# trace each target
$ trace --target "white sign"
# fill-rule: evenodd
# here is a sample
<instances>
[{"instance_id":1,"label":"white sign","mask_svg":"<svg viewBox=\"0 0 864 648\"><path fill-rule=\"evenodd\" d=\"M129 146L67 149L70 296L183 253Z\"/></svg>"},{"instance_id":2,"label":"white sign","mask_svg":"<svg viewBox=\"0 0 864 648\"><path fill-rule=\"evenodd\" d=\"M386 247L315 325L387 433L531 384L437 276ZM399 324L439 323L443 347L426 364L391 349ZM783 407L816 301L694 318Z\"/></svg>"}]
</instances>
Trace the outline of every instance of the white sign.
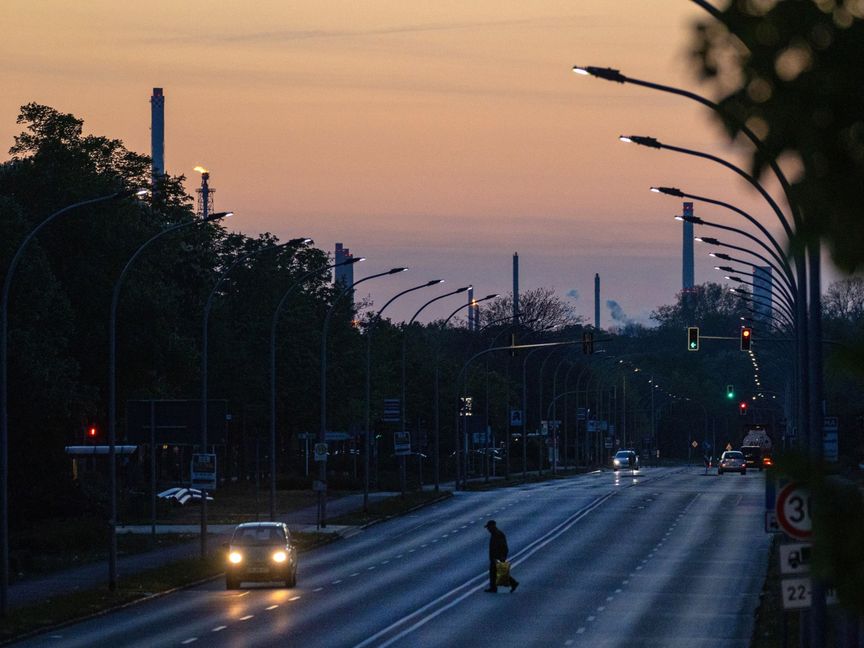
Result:
<instances>
[{"instance_id":1,"label":"white sign","mask_svg":"<svg viewBox=\"0 0 864 648\"><path fill-rule=\"evenodd\" d=\"M811 545L807 543L793 543L789 544L783 544L779 546L780 569L782 574L799 574L808 573L810 568Z\"/></svg>"},{"instance_id":2,"label":"white sign","mask_svg":"<svg viewBox=\"0 0 864 648\"><path fill-rule=\"evenodd\" d=\"M398 456L410 455L411 451L410 434L405 431L394 432L394 454Z\"/></svg>"},{"instance_id":3,"label":"white sign","mask_svg":"<svg viewBox=\"0 0 864 648\"><path fill-rule=\"evenodd\" d=\"M314 444L314 461L326 461L328 453L328 444L323 442L319 442Z\"/></svg>"},{"instance_id":4,"label":"white sign","mask_svg":"<svg viewBox=\"0 0 864 648\"><path fill-rule=\"evenodd\" d=\"M191 487L206 490L215 490L217 485L216 472L216 455L211 453L197 453L192 455L191 470Z\"/></svg>"},{"instance_id":5,"label":"white sign","mask_svg":"<svg viewBox=\"0 0 864 648\"><path fill-rule=\"evenodd\" d=\"M804 540L809 539L812 533L812 520L810 512L810 493L797 483L793 482L781 489L777 497L775 508L779 525L786 534L795 539Z\"/></svg>"},{"instance_id":6,"label":"white sign","mask_svg":"<svg viewBox=\"0 0 864 648\"><path fill-rule=\"evenodd\" d=\"M797 578L785 579L781 581L781 594L783 598L783 609L805 609L810 608L812 593L811 591L812 585L810 577L801 577ZM837 603L836 590L826 588L825 592L826 604L832 605Z\"/></svg>"},{"instance_id":7,"label":"white sign","mask_svg":"<svg viewBox=\"0 0 864 648\"><path fill-rule=\"evenodd\" d=\"M691 444L691 447L695 449L696 448L699 446L698 442L694 440Z\"/></svg>"}]
</instances>

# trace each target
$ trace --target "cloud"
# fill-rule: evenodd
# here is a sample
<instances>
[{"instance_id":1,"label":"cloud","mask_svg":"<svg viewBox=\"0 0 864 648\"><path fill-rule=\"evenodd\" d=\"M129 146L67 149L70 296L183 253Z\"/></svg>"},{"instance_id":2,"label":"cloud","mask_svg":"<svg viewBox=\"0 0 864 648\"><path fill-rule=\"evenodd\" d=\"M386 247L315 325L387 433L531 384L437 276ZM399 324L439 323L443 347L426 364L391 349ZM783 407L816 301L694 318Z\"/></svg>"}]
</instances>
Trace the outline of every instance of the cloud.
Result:
<instances>
[{"instance_id":1,"label":"cloud","mask_svg":"<svg viewBox=\"0 0 864 648\"><path fill-rule=\"evenodd\" d=\"M629 318L627 316L624 312L622 308L616 301L612 300L607 300L606 303L607 308L609 309L611 318L616 322L625 323L629 322Z\"/></svg>"},{"instance_id":2,"label":"cloud","mask_svg":"<svg viewBox=\"0 0 864 648\"><path fill-rule=\"evenodd\" d=\"M578 290L574 289L572 289L566 293L566 296L569 297L574 300L578 301L578 300L580 296Z\"/></svg>"}]
</instances>

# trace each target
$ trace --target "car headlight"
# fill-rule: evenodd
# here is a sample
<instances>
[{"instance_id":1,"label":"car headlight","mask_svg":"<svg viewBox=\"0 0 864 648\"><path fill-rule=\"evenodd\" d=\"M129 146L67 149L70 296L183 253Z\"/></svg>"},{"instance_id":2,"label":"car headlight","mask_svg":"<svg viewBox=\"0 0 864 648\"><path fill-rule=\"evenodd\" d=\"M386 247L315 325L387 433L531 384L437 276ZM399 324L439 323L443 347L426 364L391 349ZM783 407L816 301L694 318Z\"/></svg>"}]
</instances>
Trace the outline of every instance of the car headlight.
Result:
<instances>
[{"instance_id":1,"label":"car headlight","mask_svg":"<svg viewBox=\"0 0 864 648\"><path fill-rule=\"evenodd\" d=\"M273 561L277 563L284 563L287 559L287 554L283 551L276 551L272 556Z\"/></svg>"},{"instance_id":2,"label":"car headlight","mask_svg":"<svg viewBox=\"0 0 864 648\"><path fill-rule=\"evenodd\" d=\"M616 459L613 460L613 465L617 466L620 465L620 460Z\"/></svg>"},{"instance_id":3,"label":"car headlight","mask_svg":"<svg viewBox=\"0 0 864 648\"><path fill-rule=\"evenodd\" d=\"M228 557L229 561L233 564L239 564L244 559L241 553L237 551L231 551Z\"/></svg>"}]
</instances>

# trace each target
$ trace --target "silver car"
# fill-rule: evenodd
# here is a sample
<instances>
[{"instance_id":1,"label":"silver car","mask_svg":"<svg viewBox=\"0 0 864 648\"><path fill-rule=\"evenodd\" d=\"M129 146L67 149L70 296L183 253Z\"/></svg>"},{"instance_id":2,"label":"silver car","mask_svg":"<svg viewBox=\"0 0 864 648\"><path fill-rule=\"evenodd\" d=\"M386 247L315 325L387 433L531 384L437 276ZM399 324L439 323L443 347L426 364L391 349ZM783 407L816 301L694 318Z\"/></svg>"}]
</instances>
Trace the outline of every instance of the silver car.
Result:
<instances>
[{"instance_id":1,"label":"silver car","mask_svg":"<svg viewBox=\"0 0 864 648\"><path fill-rule=\"evenodd\" d=\"M243 581L269 582L281 581L288 587L295 587L297 578L297 551L287 526L280 522L259 522L241 524L237 526L227 547L228 551L225 574L226 589L237 589Z\"/></svg>"},{"instance_id":2,"label":"silver car","mask_svg":"<svg viewBox=\"0 0 864 648\"><path fill-rule=\"evenodd\" d=\"M618 450L612 459L613 470L617 471L623 469L639 470L639 458L634 450Z\"/></svg>"},{"instance_id":3,"label":"silver car","mask_svg":"<svg viewBox=\"0 0 864 648\"><path fill-rule=\"evenodd\" d=\"M746 459L744 453L740 451L725 451L721 456L718 466L718 475L721 475L725 472L740 472L741 475L745 475L747 466Z\"/></svg>"}]
</instances>

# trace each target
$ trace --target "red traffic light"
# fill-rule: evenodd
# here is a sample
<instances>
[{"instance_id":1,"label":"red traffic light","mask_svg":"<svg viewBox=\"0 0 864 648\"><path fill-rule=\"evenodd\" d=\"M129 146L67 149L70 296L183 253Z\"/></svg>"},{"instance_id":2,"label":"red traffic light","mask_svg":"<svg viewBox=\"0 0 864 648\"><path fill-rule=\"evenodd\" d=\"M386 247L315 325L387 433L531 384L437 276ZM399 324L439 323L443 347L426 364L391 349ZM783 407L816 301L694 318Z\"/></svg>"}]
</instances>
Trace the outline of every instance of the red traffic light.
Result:
<instances>
[{"instance_id":1,"label":"red traffic light","mask_svg":"<svg viewBox=\"0 0 864 648\"><path fill-rule=\"evenodd\" d=\"M751 347L752 335L752 328L748 327L742 327L740 334L740 349L743 351L749 351Z\"/></svg>"},{"instance_id":2,"label":"red traffic light","mask_svg":"<svg viewBox=\"0 0 864 648\"><path fill-rule=\"evenodd\" d=\"M96 426L92 426L88 428L88 432L87 433L89 438L94 438L97 436L98 432Z\"/></svg>"},{"instance_id":3,"label":"red traffic light","mask_svg":"<svg viewBox=\"0 0 864 648\"><path fill-rule=\"evenodd\" d=\"M746 401L741 401L739 404L739 414L743 416L747 414L747 411L748 405Z\"/></svg>"}]
</instances>

